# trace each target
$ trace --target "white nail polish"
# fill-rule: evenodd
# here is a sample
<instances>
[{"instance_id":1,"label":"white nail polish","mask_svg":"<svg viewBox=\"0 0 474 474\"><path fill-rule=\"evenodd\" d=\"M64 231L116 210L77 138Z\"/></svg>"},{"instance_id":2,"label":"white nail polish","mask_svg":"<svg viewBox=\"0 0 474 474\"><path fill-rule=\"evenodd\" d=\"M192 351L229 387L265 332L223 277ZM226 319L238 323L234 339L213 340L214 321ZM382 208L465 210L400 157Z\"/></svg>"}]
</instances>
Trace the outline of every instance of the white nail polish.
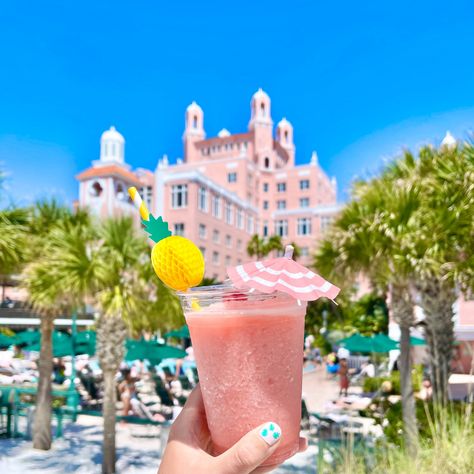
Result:
<instances>
[{"instance_id":1,"label":"white nail polish","mask_svg":"<svg viewBox=\"0 0 474 474\"><path fill-rule=\"evenodd\" d=\"M281 428L277 423L273 422L268 422L260 429L259 433L266 443L271 446L275 444L279 440L281 436Z\"/></svg>"}]
</instances>

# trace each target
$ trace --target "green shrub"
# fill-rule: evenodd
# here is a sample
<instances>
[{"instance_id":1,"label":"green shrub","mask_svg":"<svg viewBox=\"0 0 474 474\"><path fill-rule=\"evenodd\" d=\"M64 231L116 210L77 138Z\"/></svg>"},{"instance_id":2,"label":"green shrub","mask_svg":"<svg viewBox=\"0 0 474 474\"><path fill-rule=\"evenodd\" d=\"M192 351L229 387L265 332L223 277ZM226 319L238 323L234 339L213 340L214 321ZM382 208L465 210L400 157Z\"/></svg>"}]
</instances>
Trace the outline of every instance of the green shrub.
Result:
<instances>
[{"instance_id":1,"label":"green shrub","mask_svg":"<svg viewBox=\"0 0 474 474\"><path fill-rule=\"evenodd\" d=\"M389 376L381 377L369 377L364 380L363 385L363 391L367 393L371 393L376 392L381 388L382 384L386 381L390 382L392 387L391 391L387 394L394 395L401 395L400 384L400 373L397 371L393 371ZM420 369L416 366L413 371L412 376L413 390L416 392L420 390L421 384L421 380Z\"/></svg>"}]
</instances>

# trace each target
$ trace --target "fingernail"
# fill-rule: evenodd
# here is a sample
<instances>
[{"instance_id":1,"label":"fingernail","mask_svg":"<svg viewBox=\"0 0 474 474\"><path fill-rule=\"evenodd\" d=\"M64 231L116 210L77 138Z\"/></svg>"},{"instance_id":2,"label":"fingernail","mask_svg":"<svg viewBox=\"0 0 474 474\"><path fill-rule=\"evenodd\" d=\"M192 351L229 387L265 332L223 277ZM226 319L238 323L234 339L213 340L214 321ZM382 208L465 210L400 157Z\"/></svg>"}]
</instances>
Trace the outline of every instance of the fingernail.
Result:
<instances>
[{"instance_id":1,"label":"fingernail","mask_svg":"<svg viewBox=\"0 0 474 474\"><path fill-rule=\"evenodd\" d=\"M281 428L277 423L273 422L268 422L261 428L259 434L269 446L273 445L280 439L281 435Z\"/></svg>"}]
</instances>

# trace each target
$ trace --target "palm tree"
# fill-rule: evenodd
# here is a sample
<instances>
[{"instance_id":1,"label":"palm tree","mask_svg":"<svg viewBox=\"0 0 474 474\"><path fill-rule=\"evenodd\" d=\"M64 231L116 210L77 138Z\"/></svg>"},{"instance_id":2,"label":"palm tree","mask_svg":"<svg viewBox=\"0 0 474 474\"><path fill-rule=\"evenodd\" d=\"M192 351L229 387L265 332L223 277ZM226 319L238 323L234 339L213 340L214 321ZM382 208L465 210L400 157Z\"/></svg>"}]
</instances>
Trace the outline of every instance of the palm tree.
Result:
<instances>
[{"instance_id":1,"label":"palm tree","mask_svg":"<svg viewBox=\"0 0 474 474\"><path fill-rule=\"evenodd\" d=\"M414 322L411 280L412 269L405 245L406 237L409 233L414 231L415 217L420 204L418 189L414 186L406 186L383 177L366 183L360 183L355 186L353 193L353 200L348 204L334 224L332 229L323 242L316 256L315 265L319 271L331 275L344 286L361 273L367 274L374 283L389 290L391 295L391 313L401 330L400 347L400 371L405 442L408 451L414 454L417 449L417 430L411 373L410 348L409 343L410 329Z\"/></svg>"},{"instance_id":2,"label":"palm tree","mask_svg":"<svg viewBox=\"0 0 474 474\"><path fill-rule=\"evenodd\" d=\"M411 235L410 255L417 274L416 285L425 317L425 329L429 352L434 400L445 407L448 400L448 382L453 351L454 335L454 318L453 305L458 296L456 288L457 283L463 284L466 256L472 255L472 246L474 203L473 193L474 179L474 149L469 143L464 146L444 147L437 149L428 146L421 150L417 161L406 164L407 158L398 161L392 172L406 181L416 180L421 188L423 208L418 217L418 232Z\"/></svg>"},{"instance_id":3,"label":"palm tree","mask_svg":"<svg viewBox=\"0 0 474 474\"><path fill-rule=\"evenodd\" d=\"M14 271L19 269L20 265L25 260L25 250L27 242L26 238L27 236L28 213L26 209L14 208L0 211L0 276L2 288L2 302L5 298L5 286L9 277Z\"/></svg>"},{"instance_id":4,"label":"palm tree","mask_svg":"<svg viewBox=\"0 0 474 474\"><path fill-rule=\"evenodd\" d=\"M282 251L284 247L282 243L281 237L276 235L271 236L267 239L261 237L257 234L254 234L248 243L247 248L247 254L251 257L257 257L258 260L268 255L273 251Z\"/></svg>"},{"instance_id":5,"label":"palm tree","mask_svg":"<svg viewBox=\"0 0 474 474\"><path fill-rule=\"evenodd\" d=\"M104 378L104 395L103 408L104 430L102 472L106 474L115 472L116 451L115 444L115 429L116 407L115 376L123 359L125 348L124 344L127 334L130 330L132 321L141 321L144 314L150 314L150 305L149 300L152 289L148 279L143 278L142 269L146 260L144 256L149 252L145 237L141 238L136 235L132 219L128 218L119 218L104 222L100 229L101 249L101 265L105 270L98 299L98 304L101 310L97 323L97 354ZM148 261L146 266L151 267Z\"/></svg>"},{"instance_id":6,"label":"palm tree","mask_svg":"<svg viewBox=\"0 0 474 474\"><path fill-rule=\"evenodd\" d=\"M60 219L56 222L50 220L45 228L46 234L37 235L31 239L32 245L29 251L29 261L23 272L22 283L28 292L30 301L35 309L41 316L40 330L41 334L41 347L39 359L39 377L33 433L33 444L35 448L46 450L51 447L51 385L52 363L52 333L55 318L61 314L70 312L82 306L87 298L93 294L100 280L100 268L96 265L97 251L91 246L94 236L94 231L86 213L82 212L75 214L66 209L54 214ZM32 229L37 225L33 216Z\"/></svg>"}]
</instances>

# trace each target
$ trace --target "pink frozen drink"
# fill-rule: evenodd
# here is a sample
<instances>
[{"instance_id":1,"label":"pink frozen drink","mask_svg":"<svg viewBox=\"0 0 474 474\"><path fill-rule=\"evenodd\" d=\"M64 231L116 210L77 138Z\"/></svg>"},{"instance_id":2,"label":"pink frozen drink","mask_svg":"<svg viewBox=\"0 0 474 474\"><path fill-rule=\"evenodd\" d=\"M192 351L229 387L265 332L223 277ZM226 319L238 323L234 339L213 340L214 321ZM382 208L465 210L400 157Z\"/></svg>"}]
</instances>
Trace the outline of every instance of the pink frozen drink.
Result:
<instances>
[{"instance_id":1,"label":"pink frozen drink","mask_svg":"<svg viewBox=\"0 0 474 474\"><path fill-rule=\"evenodd\" d=\"M223 285L211 287L201 287L180 295L189 328L194 350L208 423L214 447L214 454L218 455L227 450L249 431L266 422L273 421L279 424L282 430L281 442L276 452L263 463L268 466L278 464L298 452L301 411L302 378L305 302L299 303L289 295L279 292L268 294L238 290Z\"/></svg>"}]
</instances>

